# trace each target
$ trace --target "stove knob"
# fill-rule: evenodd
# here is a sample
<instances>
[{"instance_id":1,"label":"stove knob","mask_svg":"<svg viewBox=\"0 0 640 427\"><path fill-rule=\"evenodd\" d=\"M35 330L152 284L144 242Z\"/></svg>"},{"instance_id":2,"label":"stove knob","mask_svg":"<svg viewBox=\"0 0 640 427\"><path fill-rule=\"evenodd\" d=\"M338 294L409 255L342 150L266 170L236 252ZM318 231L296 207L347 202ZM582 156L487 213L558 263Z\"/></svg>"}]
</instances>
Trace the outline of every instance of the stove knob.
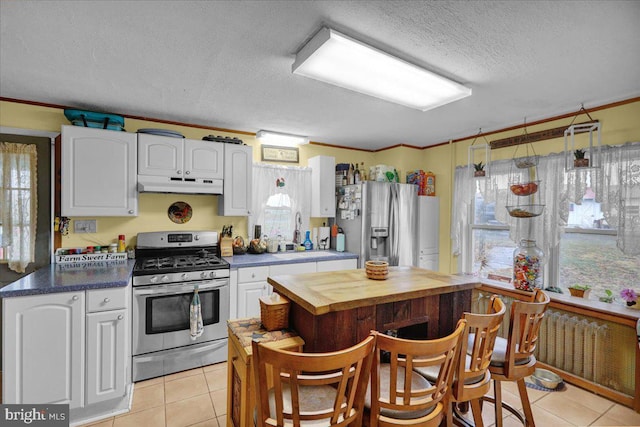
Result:
<instances>
[{"instance_id":1,"label":"stove knob","mask_svg":"<svg viewBox=\"0 0 640 427\"><path fill-rule=\"evenodd\" d=\"M183 273L181 276L182 280L187 280L188 276L188 274L187 273Z\"/></svg>"},{"instance_id":2,"label":"stove knob","mask_svg":"<svg viewBox=\"0 0 640 427\"><path fill-rule=\"evenodd\" d=\"M211 279L212 278L215 278L216 276L216 275L214 271L211 271L209 275Z\"/></svg>"},{"instance_id":3,"label":"stove knob","mask_svg":"<svg viewBox=\"0 0 640 427\"><path fill-rule=\"evenodd\" d=\"M157 276L153 276L150 278L150 282L152 283L156 283L158 281L158 277Z\"/></svg>"},{"instance_id":4,"label":"stove knob","mask_svg":"<svg viewBox=\"0 0 640 427\"><path fill-rule=\"evenodd\" d=\"M197 235L194 235L194 240L197 241L200 239L199 235L195 234Z\"/></svg>"},{"instance_id":5,"label":"stove knob","mask_svg":"<svg viewBox=\"0 0 640 427\"><path fill-rule=\"evenodd\" d=\"M201 271L200 276L202 279L206 279L207 278L207 274L206 272L202 272Z\"/></svg>"},{"instance_id":6,"label":"stove knob","mask_svg":"<svg viewBox=\"0 0 640 427\"><path fill-rule=\"evenodd\" d=\"M162 276L161 280L164 282L166 282L170 279L169 278L167 275L163 275L165 276Z\"/></svg>"}]
</instances>

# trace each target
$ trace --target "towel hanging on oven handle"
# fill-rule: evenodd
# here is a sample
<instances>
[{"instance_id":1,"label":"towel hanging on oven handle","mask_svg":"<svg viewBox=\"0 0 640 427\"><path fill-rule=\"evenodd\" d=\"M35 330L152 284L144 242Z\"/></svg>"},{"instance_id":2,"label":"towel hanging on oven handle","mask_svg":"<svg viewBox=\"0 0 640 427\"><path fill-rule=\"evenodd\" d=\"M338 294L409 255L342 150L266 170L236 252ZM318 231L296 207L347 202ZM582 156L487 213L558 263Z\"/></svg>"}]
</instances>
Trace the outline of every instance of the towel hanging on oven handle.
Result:
<instances>
[{"instance_id":1,"label":"towel hanging on oven handle","mask_svg":"<svg viewBox=\"0 0 640 427\"><path fill-rule=\"evenodd\" d=\"M198 290L198 285L195 285L194 290L194 294L190 306L190 334L191 340L195 340L202 335L204 330L201 309L201 305Z\"/></svg>"}]
</instances>

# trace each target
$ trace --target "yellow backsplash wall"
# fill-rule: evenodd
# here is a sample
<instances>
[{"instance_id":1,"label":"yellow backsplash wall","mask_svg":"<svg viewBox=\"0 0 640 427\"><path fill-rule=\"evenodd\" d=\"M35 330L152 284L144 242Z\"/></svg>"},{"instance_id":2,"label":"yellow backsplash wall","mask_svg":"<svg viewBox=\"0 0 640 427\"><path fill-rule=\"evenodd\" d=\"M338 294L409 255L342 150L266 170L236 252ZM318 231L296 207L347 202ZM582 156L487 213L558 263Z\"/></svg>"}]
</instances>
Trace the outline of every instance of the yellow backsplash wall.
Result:
<instances>
[{"instance_id":1,"label":"yellow backsplash wall","mask_svg":"<svg viewBox=\"0 0 640 427\"><path fill-rule=\"evenodd\" d=\"M233 225L235 234L247 237L247 221L245 217L228 217L218 216L218 196L208 195L167 194L143 193L139 195L139 215L135 217L117 217L77 218L81 219L97 219L97 233L73 233L73 222L76 218L71 218L69 235L63 236L62 247L81 247L89 245L105 245L116 242L119 234L125 234L128 245L135 245L135 236L140 232L167 230L183 230L188 231L208 229L220 230L223 225ZM418 168L423 151L414 149L408 157L403 148L396 148L377 153L338 148L321 145L309 144L299 148L300 161L298 166L307 166L308 158L320 155L326 155L336 157L336 163L364 163L366 169L375 164L382 163L394 165L392 160L402 164L401 168ZM64 116L63 109L0 100L0 126L55 132L60 132L60 126L70 124ZM253 135L219 131L188 126L183 126L144 120L125 118L125 128L132 133L141 128L161 128L181 132L186 138L199 139L210 134L237 137L253 147L254 162L261 162L260 145ZM182 201L191 205L193 212L192 220L185 224L175 224L168 218L167 211L169 206L176 201ZM327 218L311 218L310 227L320 227Z\"/></svg>"},{"instance_id":2,"label":"yellow backsplash wall","mask_svg":"<svg viewBox=\"0 0 640 427\"><path fill-rule=\"evenodd\" d=\"M126 234L128 244L135 244L134 236L139 232L182 229L187 230L210 229L220 230L222 226L232 224L236 234L246 235L247 223L245 217L222 217L217 215L218 196L144 193L139 196L139 216L135 218L121 217L102 217L97 219L98 232L94 234L75 234L71 232L63 241L64 246L85 246L89 244L106 244L114 242L119 234ZM334 156L337 163L364 163L368 173L369 166L380 164L392 165L399 170L401 181L405 181L406 172L415 169L432 170L436 175L436 191L440 199L440 271L448 273L456 272L456 258L451 255L450 237L453 173L455 166L466 164L468 148L474 137L451 144L446 144L423 150L406 147L398 147L374 153L312 144L300 147L300 166L306 166L308 158L318 155ZM59 132L61 125L68 124L62 109L0 100L0 126ZM629 103L591 112L591 116L602 123L603 144L615 145L631 141L640 141L640 99ZM142 120L126 119L126 127L130 132L142 128L164 128L179 131L188 138L199 139L208 134L217 134L238 137L254 148L254 162L260 162L259 144L252 135L229 133L187 126L172 125ZM182 225L172 223L167 216L167 209L174 201L185 201L193 207L193 217L189 223ZM563 151L564 146L562 137L535 143L535 150L540 155ZM526 131L531 132L569 125L571 117L528 127ZM492 151L491 155L493 160L512 157L515 149L511 147ZM486 136L489 141L523 134L522 128ZM310 226L320 226L325 219L313 218ZM577 122L586 121L586 115L578 117ZM584 147L585 141L583 136L577 144Z\"/></svg>"}]
</instances>

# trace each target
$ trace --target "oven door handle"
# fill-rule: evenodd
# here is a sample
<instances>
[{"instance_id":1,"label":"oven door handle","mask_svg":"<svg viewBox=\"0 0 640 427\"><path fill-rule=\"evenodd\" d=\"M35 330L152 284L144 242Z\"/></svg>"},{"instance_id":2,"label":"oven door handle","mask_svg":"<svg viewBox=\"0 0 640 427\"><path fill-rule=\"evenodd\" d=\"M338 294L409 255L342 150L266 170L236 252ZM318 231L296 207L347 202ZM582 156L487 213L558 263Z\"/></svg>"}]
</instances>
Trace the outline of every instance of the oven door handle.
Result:
<instances>
[{"instance_id":1,"label":"oven door handle","mask_svg":"<svg viewBox=\"0 0 640 427\"><path fill-rule=\"evenodd\" d=\"M221 281L203 282L196 282L192 284L180 285L177 288L176 285L147 286L143 287L134 288L134 295L173 295L193 292L195 290L195 286L197 283L199 292L208 291L222 288L229 285L227 280L219 280Z\"/></svg>"}]
</instances>

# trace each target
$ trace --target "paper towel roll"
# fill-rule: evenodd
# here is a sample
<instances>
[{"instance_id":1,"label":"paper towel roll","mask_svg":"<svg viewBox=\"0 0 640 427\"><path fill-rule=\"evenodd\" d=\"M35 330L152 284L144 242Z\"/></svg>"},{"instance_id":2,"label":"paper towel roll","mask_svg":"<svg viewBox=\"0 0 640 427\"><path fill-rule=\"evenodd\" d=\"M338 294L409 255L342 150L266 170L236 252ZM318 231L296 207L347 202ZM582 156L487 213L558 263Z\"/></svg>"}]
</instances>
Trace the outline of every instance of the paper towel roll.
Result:
<instances>
[{"instance_id":1,"label":"paper towel roll","mask_svg":"<svg viewBox=\"0 0 640 427\"><path fill-rule=\"evenodd\" d=\"M330 228L328 227L320 227L319 229L318 240L318 249L329 249L330 247Z\"/></svg>"}]
</instances>

